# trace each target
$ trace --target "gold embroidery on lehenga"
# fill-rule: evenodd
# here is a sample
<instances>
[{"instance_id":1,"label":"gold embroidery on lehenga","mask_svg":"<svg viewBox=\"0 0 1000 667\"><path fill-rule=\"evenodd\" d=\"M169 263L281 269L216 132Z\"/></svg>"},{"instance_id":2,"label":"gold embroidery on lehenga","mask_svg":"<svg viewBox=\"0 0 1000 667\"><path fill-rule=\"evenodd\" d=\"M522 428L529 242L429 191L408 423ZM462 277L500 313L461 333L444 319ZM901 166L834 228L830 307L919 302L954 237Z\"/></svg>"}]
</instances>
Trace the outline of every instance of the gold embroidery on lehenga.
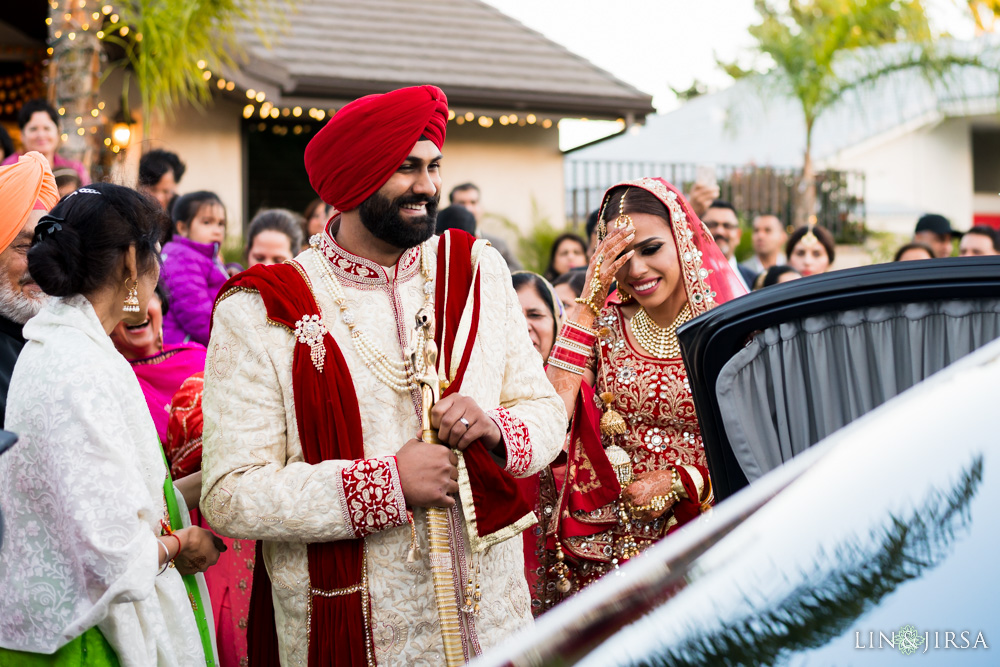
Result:
<instances>
[{"instance_id":1,"label":"gold embroidery on lehenga","mask_svg":"<svg viewBox=\"0 0 1000 667\"><path fill-rule=\"evenodd\" d=\"M600 364L614 371L603 375L599 391L614 393L613 407L626 418L626 435L612 438L630 455L635 475L677 464L707 465L686 371L680 359L661 360L648 357L635 349L626 337L624 317L620 306L610 306L603 311L599 324L609 330L599 344ZM592 536L563 538L569 555L583 560L572 564L574 572L579 573L580 585L585 585L611 569L616 560L644 550L662 538L677 521L670 515L652 522L630 521L625 527L619 524ZM616 523L617 504L612 503L588 512L574 512L574 519L586 525ZM612 439L604 436L604 446L612 445ZM630 553L621 553L624 544Z\"/></svg>"}]
</instances>

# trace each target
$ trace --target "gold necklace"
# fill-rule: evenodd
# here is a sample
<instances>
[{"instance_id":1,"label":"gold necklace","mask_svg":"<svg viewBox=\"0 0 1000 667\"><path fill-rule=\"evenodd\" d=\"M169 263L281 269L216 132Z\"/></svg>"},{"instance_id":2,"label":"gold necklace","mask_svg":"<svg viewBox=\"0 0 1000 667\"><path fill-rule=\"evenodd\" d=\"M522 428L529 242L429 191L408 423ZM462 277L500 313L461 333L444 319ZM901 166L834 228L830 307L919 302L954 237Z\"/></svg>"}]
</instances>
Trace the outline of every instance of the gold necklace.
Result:
<instances>
[{"instance_id":1,"label":"gold necklace","mask_svg":"<svg viewBox=\"0 0 1000 667\"><path fill-rule=\"evenodd\" d=\"M315 242L310 245L317 256L322 270L322 278L335 302L340 309L343 322L348 326L355 350L369 369L378 380L395 391L406 393L418 387L416 378L424 372L423 355L417 355L418 367L413 368L408 358L401 360L386 353L361 329L357 327L355 315L348 308L346 295L339 281L333 273L331 262ZM425 244L420 249L421 272L424 279L424 301L425 307L429 306L434 292L428 252ZM434 335L424 329L415 349L422 350L428 338Z\"/></svg>"},{"instance_id":2,"label":"gold necklace","mask_svg":"<svg viewBox=\"0 0 1000 667\"><path fill-rule=\"evenodd\" d=\"M661 327L652 320L644 308L640 308L632 318L631 323L632 332L637 342L652 356L659 359L670 359L680 357L680 348L676 333L677 328L692 318L689 303L685 303L681 310L671 325L667 327Z\"/></svg>"}]
</instances>

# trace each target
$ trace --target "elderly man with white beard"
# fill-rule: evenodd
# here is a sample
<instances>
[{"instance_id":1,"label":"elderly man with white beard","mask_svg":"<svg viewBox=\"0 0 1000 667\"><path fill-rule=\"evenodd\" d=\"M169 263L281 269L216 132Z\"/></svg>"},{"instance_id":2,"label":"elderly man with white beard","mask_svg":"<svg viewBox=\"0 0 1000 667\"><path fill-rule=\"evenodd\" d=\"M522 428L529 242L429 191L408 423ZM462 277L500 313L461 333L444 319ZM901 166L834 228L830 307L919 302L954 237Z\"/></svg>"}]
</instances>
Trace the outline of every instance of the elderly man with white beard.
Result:
<instances>
[{"instance_id":1,"label":"elderly man with white beard","mask_svg":"<svg viewBox=\"0 0 1000 667\"><path fill-rule=\"evenodd\" d=\"M47 161L39 152L28 152L17 163L0 168L0 427L4 426L8 390L12 372L25 341L22 335L22 326L41 309L47 298L28 273L27 256L38 220L59 201L58 192L54 178Z\"/></svg>"}]
</instances>

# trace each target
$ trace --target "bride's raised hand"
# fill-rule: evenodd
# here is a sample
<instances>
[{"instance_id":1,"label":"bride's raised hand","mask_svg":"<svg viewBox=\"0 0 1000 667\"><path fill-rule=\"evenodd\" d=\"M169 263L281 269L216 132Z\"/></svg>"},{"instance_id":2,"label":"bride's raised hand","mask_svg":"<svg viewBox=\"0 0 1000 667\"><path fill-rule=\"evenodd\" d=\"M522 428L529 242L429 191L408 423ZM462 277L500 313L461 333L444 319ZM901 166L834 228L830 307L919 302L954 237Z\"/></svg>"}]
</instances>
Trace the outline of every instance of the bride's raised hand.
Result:
<instances>
[{"instance_id":1,"label":"bride's raised hand","mask_svg":"<svg viewBox=\"0 0 1000 667\"><path fill-rule=\"evenodd\" d=\"M591 321L596 318L607 299L612 284L618 271L634 255L634 250L625 250L634 239L635 229L630 225L613 228L598 246L588 268L584 289L579 301L588 307L581 310L577 318Z\"/></svg>"}]
</instances>

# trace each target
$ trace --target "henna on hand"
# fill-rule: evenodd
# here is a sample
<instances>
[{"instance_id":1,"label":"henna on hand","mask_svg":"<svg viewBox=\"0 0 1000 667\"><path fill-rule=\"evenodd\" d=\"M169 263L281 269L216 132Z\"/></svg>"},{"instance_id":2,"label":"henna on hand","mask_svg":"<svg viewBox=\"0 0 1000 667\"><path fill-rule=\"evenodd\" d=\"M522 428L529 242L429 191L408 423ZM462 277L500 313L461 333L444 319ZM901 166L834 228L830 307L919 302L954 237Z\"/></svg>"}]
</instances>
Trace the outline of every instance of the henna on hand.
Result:
<instances>
[{"instance_id":1,"label":"henna on hand","mask_svg":"<svg viewBox=\"0 0 1000 667\"><path fill-rule=\"evenodd\" d=\"M622 491L622 499L632 506L646 506L650 504L654 497L661 497L666 499L666 503L662 510L652 510L636 511L635 516L645 522L652 521L662 516L672 508L675 501L671 495L673 483L673 471L668 469L648 471L637 475L635 480Z\"/></svg>"}]
</instances>

